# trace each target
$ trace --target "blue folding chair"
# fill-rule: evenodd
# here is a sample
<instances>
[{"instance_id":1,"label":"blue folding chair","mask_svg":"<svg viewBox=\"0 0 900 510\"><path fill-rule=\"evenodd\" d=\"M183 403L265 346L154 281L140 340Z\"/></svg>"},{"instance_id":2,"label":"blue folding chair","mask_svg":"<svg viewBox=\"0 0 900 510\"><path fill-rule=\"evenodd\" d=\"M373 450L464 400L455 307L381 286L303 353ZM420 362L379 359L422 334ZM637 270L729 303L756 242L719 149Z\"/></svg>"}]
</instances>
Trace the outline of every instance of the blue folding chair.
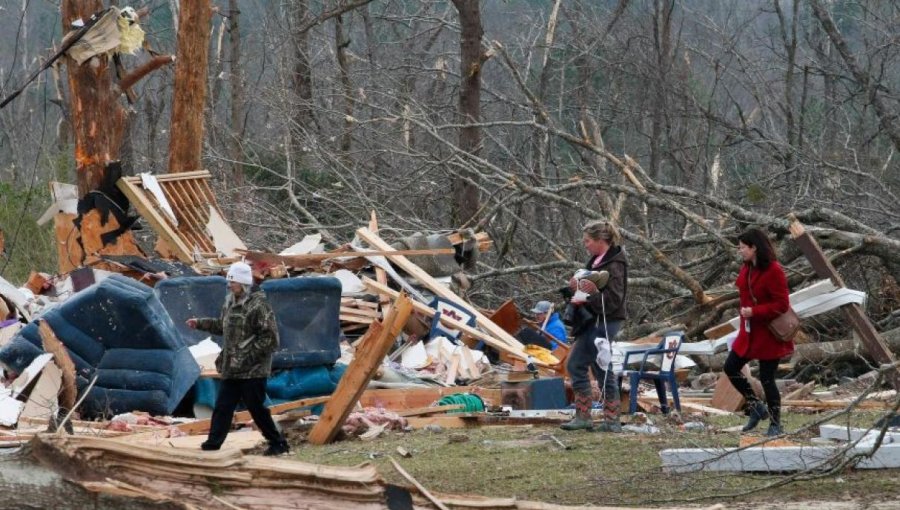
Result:
<instances>
[{"instance_id":1,"label":"blue folding chair","mask_svg":"<svg viewBox=\"0 0 900 510\"><path fill-rule=\"evenodd\" d=\"M673 398L675 409L680 412L681 410L675 371L675 359L684 339L684 331L674 331L666 334L656 347L650 349L627 352L623 362L623 370L619 377L620 388L623 377L629 377L630 387L629 414L636 413L639 388L640 380L652 380L656 388L662 412L666 415L669 411L665 385L667 381ZM638 370L628 370L630 356L642 355L642 357ZM648 364L648 359L659 356L659 370L654 370Z\"/></svg>"}]
</instances>

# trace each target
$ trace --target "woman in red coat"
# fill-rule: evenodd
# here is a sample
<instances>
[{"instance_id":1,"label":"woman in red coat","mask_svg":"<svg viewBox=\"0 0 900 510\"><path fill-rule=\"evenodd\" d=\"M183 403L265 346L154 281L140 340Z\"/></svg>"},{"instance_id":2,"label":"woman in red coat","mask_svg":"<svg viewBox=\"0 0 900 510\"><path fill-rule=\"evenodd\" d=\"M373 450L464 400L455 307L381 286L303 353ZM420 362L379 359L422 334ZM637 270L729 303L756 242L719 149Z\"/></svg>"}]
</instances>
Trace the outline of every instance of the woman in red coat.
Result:
<instances>
[{"instance_id":1,"label":"woman in red coat","mask_svg":"<svg viewBox=\"0 0 900 510\"><path fill-rule=\"evenodd\" d=\"M780 395L775 382L775 373L780 359L791 354L795 348L792 341L786 342L778 340L768 328L768 323L788 310L790 306L787 280L782 268L776 259L775 251L767 235L762 230L751 228L739 236L738 250L744 262L736 281L739 292L741 318L739 332L725 363L724 370L734 388L746 398L749 420L742 430L747 431L754 429L762 419L770 418L770 423L766 436L775 436L783 433L780 421ZM752 359L759 360L759 376L766 398L766 404L762 403L754 393L749 382L740 371Z\"/></svg>"}]
</instances>

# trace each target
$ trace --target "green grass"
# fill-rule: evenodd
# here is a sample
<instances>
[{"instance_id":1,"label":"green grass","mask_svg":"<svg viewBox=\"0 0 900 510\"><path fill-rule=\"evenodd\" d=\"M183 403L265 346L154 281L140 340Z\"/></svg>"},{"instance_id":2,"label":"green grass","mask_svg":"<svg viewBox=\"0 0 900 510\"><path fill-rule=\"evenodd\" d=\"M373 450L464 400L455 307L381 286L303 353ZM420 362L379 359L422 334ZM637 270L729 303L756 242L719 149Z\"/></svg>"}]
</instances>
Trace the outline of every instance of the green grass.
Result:
<instances>
[{"instance_id":1,"label":"green grass","mask_svg":"<svg viewBox=\"0 0 900 510\"><path fill-rule=\"evenodd\" d=\"M708 504L718 502L760 502L858 499L865 501L893 500L900 491L900 481L893 470L848 471L806 480L797 480L775 490L759 490L774 482L784 481L789 475L762 475L738 473L663 474L658 451L669 448L738 446L739 434L735 432L718 432L720 428L743 424L740 416L709 419L710 428L701 432L687 432L655 415L652 420L663 430L659 435L615 434L563 431L551 426L485 427L474 429L447 429L438 433L422 430L406 433L392 432L373 441L347 440L324 446L295 444L294 454L298 460L322 464L351 466L366 462L374 463L387 482L409 485L392 467L387 456L392 456L425 487L434 492L506 497L571 505L650 505L693 502ZM793 431L825 415L788 414L783 419L788 430ZM870 413L858 413L831 423L861 425L871 424L878 415ZM812 431L793 436L799 443L818 433ZM413 455L402 459L396 451L401 446ZM570 448L565 450L549 438L552 434ZM467 436L467 441L459 442L452 440L461 435Z\"/></svg>"}]
</instances>

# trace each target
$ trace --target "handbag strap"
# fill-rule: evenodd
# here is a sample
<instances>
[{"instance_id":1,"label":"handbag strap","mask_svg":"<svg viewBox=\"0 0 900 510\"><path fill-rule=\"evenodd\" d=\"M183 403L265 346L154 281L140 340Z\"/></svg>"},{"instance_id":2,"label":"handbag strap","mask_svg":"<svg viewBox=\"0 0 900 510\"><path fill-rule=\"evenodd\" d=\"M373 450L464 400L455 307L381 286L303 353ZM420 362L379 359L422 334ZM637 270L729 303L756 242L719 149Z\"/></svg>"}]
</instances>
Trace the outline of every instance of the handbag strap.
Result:
<instances>
[{"instance_id":1,"label":"handbag strap","mask_svg":"<svg viewBox=\"0 0 900 510\"><path fill-rule=\"evenodd\" d=\"M748 266L747 280L749 292L750 292L751 298L754 304L758 304L758 302L753 293L752 286L752 282L751 273L752 269Z\"/></svg>"}]
</instances>

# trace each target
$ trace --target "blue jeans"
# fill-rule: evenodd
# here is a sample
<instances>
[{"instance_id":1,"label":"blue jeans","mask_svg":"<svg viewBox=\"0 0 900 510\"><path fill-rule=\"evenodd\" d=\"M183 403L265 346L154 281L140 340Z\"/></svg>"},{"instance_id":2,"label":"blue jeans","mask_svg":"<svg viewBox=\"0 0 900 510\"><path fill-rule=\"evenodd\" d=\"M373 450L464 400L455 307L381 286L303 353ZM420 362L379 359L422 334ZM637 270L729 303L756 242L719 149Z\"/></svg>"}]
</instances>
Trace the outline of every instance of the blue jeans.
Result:
<instances>
[{"instance_id":1,"label":"blue jeans","mask_svg":"<svg viewBox=\"0 0 900 510\"><path fill-rule=\"evenodd\" d=\"M584 331L578 336L572 347L568 357L566 367L571 379L573 391L577 393L591 393L589 370L593 371L594 377L602 387L605 402L617 402L621 399L617 379L612 370L612 362L606 367L600 367L596 361L597 349L593 340L598 337L605 337L612 342L621 328L623 321L607 321L605 331L602 319L599 325L595 324Z\"/></svg>"}]
</instances>

